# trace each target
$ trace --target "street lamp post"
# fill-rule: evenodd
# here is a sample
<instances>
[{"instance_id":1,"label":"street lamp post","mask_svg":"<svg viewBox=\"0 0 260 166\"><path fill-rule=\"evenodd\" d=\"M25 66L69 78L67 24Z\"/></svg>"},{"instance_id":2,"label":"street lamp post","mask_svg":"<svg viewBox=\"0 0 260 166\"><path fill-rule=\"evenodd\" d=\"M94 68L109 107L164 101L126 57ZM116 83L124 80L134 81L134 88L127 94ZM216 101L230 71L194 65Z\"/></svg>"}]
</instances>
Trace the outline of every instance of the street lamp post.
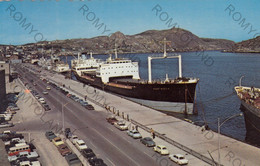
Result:
<instances>
[{"instance_id":1,"label":"street lamp post","mask_svg":"<svg viewBox=\"0 0 260 166\"><path fill-rule=\"evenodd\" d=\"M244 76L241 76L239 83L240 88L241 87L241 83L242 79Z\"/></svg>"},{"instance_id":2,"label":"street lamp post","mask_svg":"<svg viewBox=\"0 0 260 166\"><path fill-rule=\"evenodd\" d=\"M228 118L226 118L220 125L220 118L218 118L218 165L220 166L221 165L220 160L220 128L223 124L229 120L238 116L242 116L244 114L240 113L238 114L236 114Z\"/></svg>"}]
</instances>

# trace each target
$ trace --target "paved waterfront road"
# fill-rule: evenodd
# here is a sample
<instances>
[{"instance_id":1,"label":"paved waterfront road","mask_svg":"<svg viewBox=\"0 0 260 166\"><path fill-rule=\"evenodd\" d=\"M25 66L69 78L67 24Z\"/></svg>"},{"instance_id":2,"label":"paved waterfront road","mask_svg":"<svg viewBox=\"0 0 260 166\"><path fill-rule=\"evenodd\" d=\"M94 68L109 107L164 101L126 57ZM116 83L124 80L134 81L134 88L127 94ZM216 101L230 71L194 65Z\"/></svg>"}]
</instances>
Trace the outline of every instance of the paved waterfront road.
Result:
<instances>
[{"instance_id":1,"label":"paved waterfront road","mask_svg":"<svg viewBox=\"0 0 260 166\"><path fill-rule=\"evenodd\" d=\"M57 119L61 119L61 107L62 103L67 105L64 106L65 122L65 128L69 126L72 130L75 129L76 134L85 141L88 146L93 149L96 154L105 161L108 165L123 166L133 166L138 165L142 166L167 165L161 160L168 157L158 157L159 155L154 153L152 149L148 148L141 144L139 140L135 140L127 136L126 132L120 131L113 126L106 122L105 117L106 119L107 114L101 111L91 111L84 108L78 103L75 102L68 98L60 92L53 88L50 90L48 95L40 95L44 97L52 109L49 113L42 117L45 121L51 120L60 121ZM47 84L34 75L35 74L30 73L30 77L26 77L29 84L31 79L38 80L37 86L34 87L36 91L40 93L45 90ZM46 130L46 124L44 129L42 126L42 122L37 121L33 121L28 124L20 124L28 130ZM168 165L176 165L170 161ZM21 69L17 71L22 74L23 73Z\"/></svg>"}]
</instances>

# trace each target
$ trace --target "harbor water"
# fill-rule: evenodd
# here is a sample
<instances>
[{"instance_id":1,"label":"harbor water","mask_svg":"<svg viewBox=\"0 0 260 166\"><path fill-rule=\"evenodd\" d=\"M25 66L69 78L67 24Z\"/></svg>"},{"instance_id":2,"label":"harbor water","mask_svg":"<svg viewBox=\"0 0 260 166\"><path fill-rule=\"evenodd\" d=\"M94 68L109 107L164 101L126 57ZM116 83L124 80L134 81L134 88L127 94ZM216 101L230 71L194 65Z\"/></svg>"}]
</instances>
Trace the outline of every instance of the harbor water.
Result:
<instances>
[{"instance_id":1,"label":"harbor water","mask_svg":"<svg viewBox=\"0 0 260 166\"><path fill-rule=\"evenodd\" d=\"M222 123L227 118L237 114L241 113L240 106L240 102L234 90L234 86L237 86L241 77L244 76L242 80L242 85L252 87L250 86L260 87L260 54L246 53L223 53L219 51L206 51L202 52L167 53L168 55L181 54L182 56L182 75L185 77L195 77L200 79L196 91L197 92L196 105L195 109L198 111L198 115L187 116L178 114L170 114L183 119L189 119L199 125L203 125L206 121L212 130L217 131L218 117ZM152 78L164 80L167 73L169 78L173 78L178 77L178 59L161 59L152 61ZM245 140L246 132L244 118L245 117L241 116L230 119L221 126L221 133L239 140L243 141ZM121 58L128 58L134 61L139 61L139 72L141 79L148 79L147 56L158 56L159 54L145 53L147 54L125 54L117 55ZM108 58L108 55L92 55L95 57L93 58L104 59ZM67 58L69 63L75 57L71 56ZM65 61L65 57L60 58Z\"/></svg>"}]
</instances>

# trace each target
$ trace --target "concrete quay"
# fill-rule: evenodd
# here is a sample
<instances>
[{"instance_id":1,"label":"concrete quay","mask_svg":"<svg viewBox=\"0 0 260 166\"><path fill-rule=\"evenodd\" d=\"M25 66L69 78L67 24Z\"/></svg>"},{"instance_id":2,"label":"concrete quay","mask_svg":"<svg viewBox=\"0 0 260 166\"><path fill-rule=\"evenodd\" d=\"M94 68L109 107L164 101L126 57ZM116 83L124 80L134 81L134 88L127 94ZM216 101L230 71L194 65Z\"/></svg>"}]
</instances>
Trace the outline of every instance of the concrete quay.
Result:
<instances>
[{"instance_id":1,"label":"concrete quay","mask_svg":"<svg viewBox=\"0 0 260 166\"><path fill-rule=\"evenodd\" d=\"M83 86L83 83L68 79L65 79L63 75L55 74L50 74L49 71L42 71L46 73L48 79L60 84L61 85L65 85L67 89L83 96L87 96L88 99L95 100L93 104L97 112L98 111L104 111L110 114L107 110L102 107L94 104L98 102L102 105L107 105L116 110L120 110L118 114L122 116L122 112L131 119L148 128L152 128L155 132L173 140L178 143L196 152L209 159L213 159L218 163L218 133L210 130L202 132L200 127L174 117L173 117L143 106L120 97L89 86ZM221 144L220 149L220 161L221 165L230 166L256 166L260 165L260 149L242 142L220 134L220 140ZM201 166L208 165L212 165L201 160L176 147L162 139L155 137L155 143L166 145L171 153L176 153L187 154L186 157L189 161L189 165ZM143 130L141 132L143 136L149 136L151 135Z\"/></svg>"}]
</instances>

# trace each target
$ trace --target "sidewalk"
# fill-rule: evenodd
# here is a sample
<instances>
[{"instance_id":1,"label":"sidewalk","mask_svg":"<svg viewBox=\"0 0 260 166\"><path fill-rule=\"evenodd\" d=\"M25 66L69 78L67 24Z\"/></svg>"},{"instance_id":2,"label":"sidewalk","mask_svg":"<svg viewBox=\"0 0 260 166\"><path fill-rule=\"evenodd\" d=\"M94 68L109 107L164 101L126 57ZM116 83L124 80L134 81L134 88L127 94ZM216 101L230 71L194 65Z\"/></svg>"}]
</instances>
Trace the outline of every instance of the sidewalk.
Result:
<instances>
[{"instance_id":1,"label":"sidewalk","mask_svg":"<svg viewBox=\"0 0 260 166\"><path fill-rule=\"evenodd\" d=\"M64 76L57 74L53 76L48 76L48 79L55 81L55 82L65 84L67 89L69 87L74 90L78 93L84 96L86 95L93 100L99 101L102 104L107 104L116 111L119 110L120 114L124 113L123 114L149 128L153 128L153 130L168 137L181 144L209 158L213 158L217 163L218 159L218 134L212 131L208 131L202 132L201 127L194 125L190 123L162 113L149 108L145 107L122 98L105 92L98 89L96 89L96 93L94 93L94 88L87 86L83 87L83 84L76 81L64 78ZM222 165L229 166L239 166L241 165L256 166L260 165L260 149L237 140L221 135L220 140L221 145L220 148L220 160ZM190 155L185 156L190 160L190 165L209 165L200 160L198 163L198 159ZM170 147L169 150L173 153L180 153L185 154L184 152L173 147ZM170 146L172 146L156 137L156 141L163 144ZM107 110L98 106L94 106L100 111L102 110L107 112Z\"/></svg>"}]
</instances>

